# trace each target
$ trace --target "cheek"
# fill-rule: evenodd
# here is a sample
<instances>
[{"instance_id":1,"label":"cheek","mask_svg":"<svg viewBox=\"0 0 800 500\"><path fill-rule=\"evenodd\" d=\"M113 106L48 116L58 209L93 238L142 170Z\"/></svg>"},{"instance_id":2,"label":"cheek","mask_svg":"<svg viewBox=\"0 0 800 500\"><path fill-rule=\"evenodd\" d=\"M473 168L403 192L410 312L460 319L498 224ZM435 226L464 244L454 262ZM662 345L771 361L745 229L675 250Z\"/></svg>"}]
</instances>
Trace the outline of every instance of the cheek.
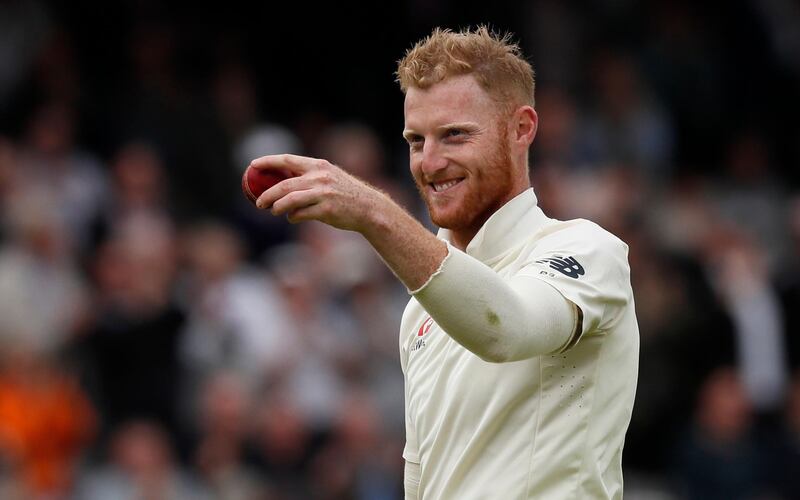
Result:
<instances>
[{"instance_id":1,"label":"cheek","mask_svg":"<svg viewBox=\"0 0 800 500\"><path fill-rule=\"evenodd\" d=\"M480 168L492 159L493 153L497 146L495 141L487 137L475 142L464 144L456 153L460 158L462 162L469 164L476 168Z\"/></svg>"},{"instance_id":2,"label":"cheek","mask_svg":"<svg viewBox=\"0 0 800 500\"><path fill-rule=\"evenodd\" d=\"M409 160L410 170L411 174L414 179L419 179L421 174L421 162L418 158L418 156L412 153Z\"/></svg>"}]
</instances>

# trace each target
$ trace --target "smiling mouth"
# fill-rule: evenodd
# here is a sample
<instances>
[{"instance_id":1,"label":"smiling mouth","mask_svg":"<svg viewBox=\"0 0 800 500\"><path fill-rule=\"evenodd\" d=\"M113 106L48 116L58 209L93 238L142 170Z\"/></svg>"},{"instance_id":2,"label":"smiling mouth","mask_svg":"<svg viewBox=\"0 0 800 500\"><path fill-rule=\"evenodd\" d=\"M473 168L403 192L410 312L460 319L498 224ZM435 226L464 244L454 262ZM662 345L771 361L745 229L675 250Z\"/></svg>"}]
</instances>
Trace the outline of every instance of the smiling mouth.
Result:
<instances>
[{"instance_id":1,"label":"smiling mouth","mask_svg":"<svg viewBox=\"0 0 800 500\"><path fill-rule=\"evenodd\" d=\"M442 182L432 183L429 184L435 192L439 193L447 190L455 186L465 179L460 178L458 179L454 179Z\"/></svg>"}]
</instances>

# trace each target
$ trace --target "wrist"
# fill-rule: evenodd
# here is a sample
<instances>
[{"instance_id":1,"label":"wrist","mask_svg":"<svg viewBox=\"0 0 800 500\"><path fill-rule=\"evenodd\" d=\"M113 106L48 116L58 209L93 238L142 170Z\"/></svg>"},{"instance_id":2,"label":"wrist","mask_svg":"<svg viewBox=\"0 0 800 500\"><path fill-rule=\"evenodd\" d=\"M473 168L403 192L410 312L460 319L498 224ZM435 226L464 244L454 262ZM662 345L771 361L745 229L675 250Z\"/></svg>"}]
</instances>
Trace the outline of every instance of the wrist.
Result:
<instances>
[{"instance_id":1,"label":"wrist","mask_svg":"<svg viewBox=\"0 0 800 500\"><path fill-rule=\"evenodd\" d=\"M401 222L402 216L407 214L389 197L385 193L378 191L373 204L368 208L367 212L363 218L364 223L359 231L368 241L373 241L377 238L386 238L389 233L396 229Z\"/></svg>"}]
</instances>

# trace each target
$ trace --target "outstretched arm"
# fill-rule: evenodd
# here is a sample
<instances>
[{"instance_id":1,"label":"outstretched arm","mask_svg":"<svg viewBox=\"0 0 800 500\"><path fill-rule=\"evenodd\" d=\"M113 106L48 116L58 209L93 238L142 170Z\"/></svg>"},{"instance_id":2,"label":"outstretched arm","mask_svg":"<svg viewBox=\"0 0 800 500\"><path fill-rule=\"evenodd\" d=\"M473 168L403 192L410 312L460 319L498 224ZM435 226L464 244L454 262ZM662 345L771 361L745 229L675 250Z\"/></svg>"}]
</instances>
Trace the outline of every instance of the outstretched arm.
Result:
<instances>
[{"instance_id":1,"label":"outstretched arm","mask_svg":"<svg viewBox=\"0 0 800 500\"><path fill-rule=\"evenodd\" d=\"M274 215L286 215L290 222L317 220L338 228L361 233L437 323L454 339L483 359L495 362L512 361L555 351L566 344L578 325L578 309L553 288L535 278L526 277L507 283L486 265L438 239L385 194L326 161L290 155L260 157L251 164L256 168L290 170L295 176L280 182L262 194L257 201L258 208L269 208Z\"/></svg>"}]
</instances>

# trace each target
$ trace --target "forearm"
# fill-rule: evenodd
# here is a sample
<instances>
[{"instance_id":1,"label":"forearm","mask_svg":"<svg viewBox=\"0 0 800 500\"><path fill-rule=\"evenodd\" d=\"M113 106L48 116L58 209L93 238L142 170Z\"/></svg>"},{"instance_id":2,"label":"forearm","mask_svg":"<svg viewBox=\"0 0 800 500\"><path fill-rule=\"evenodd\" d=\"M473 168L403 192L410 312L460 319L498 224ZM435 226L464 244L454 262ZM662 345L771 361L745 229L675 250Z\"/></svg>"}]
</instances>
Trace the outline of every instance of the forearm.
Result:
<instances>
[{"instance_id":1,"label":"forearm","mask_svg":"<svg viewBox=\"0 0 800 500\"><path fill-rule=\"evenodd\" d=\"M391 270L409 290L415 290L423 286L440 267L448 252L447 245L424 227L415 219L386 196L386 203L372 211L369 224L361 232Z\"/></svg>"},{"instance_id":2,"label":"forearm","mask_svg":"<svg viewBox=\"0 0 800 500\"><path fill-rule=\"evenodd\" d=\"M450 252L441 268L423 288L414 292L414 296L443 330L455 340L484 360L495 362L514 361L557 351L567 343L578 325L578 316L576 307L548 284L533 277L522 277L506 281L486 265L451 247Z\"/></svg>"}]
</instances>

